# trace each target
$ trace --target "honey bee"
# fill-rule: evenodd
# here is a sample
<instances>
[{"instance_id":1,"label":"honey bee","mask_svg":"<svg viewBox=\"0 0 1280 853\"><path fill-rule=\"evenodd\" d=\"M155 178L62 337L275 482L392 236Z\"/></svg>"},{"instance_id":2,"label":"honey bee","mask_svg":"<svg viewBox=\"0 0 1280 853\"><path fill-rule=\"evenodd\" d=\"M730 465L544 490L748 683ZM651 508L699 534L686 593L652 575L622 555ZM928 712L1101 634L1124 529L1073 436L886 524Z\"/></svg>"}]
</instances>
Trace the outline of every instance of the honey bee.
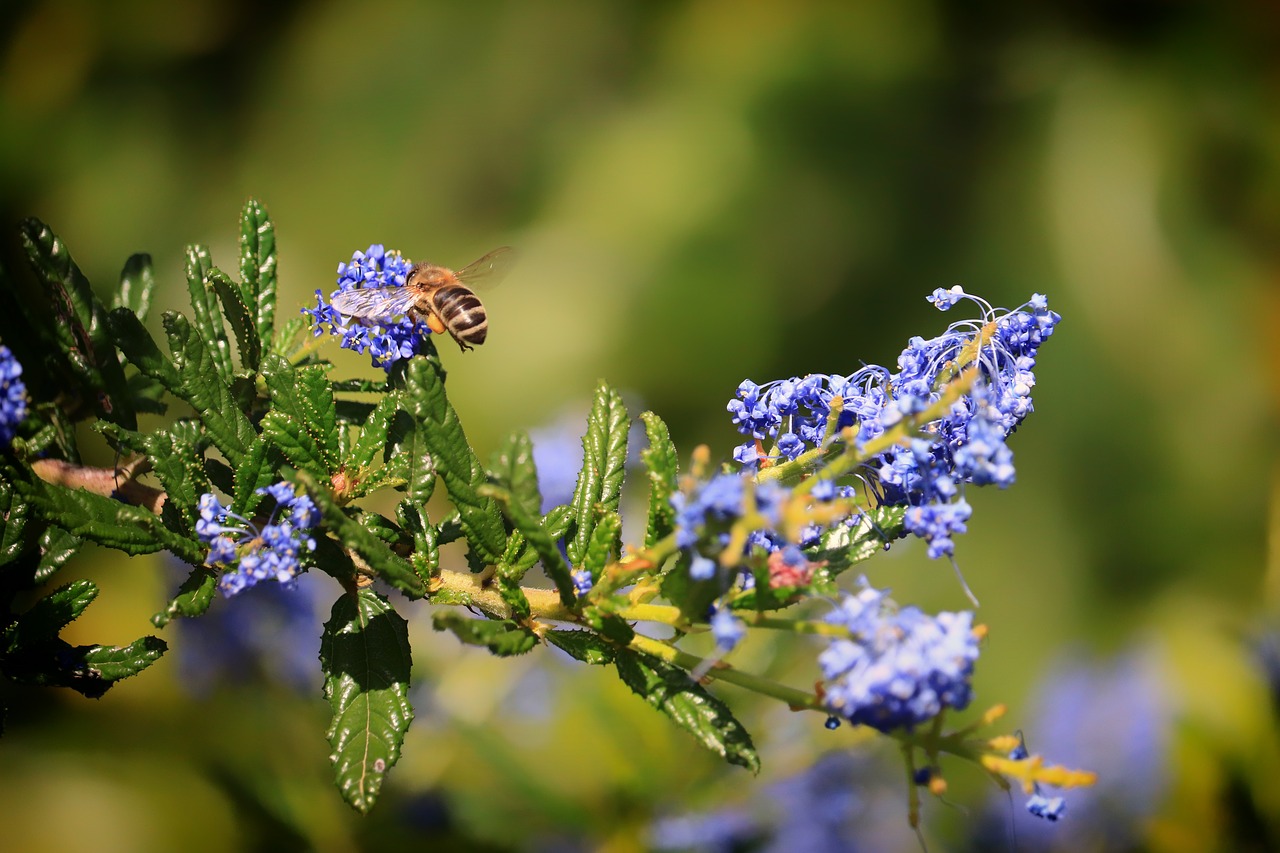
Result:
<instances>
[{"instance_id":1,"label":"honey bee","mask_svg":"<svg viewBox=\"0 0 1280 853\"><path fill-rule=\"evenodd\" d=\"M434 333L441 334L447 331L464 352L484 343L487 335L487 314L481 301L471 288L481 284L494 285L507 273L515 253L510 247L501 247L490 252L462 269L455 271L439 265L423 262L412 267L403 286L356 288L338 293L332 297L332 308L343 315L373 322L391 322L404 315L414 322L424 322Z\"/></svg>"}]
</instances>

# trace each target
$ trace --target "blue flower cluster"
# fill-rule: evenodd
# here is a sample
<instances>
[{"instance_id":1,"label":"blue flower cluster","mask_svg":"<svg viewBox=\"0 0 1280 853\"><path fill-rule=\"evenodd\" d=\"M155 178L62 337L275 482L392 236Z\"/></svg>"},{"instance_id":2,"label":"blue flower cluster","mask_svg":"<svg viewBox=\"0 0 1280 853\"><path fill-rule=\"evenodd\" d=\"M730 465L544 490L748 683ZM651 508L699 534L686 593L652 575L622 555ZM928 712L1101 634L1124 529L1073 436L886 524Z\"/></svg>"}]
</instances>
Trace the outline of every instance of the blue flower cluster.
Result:
<instances>
[{"instance_id":1,"label":"blue flower cluster","mask_svg":"<svg viewBox=\"0 0 1280 853\"><path fill-rule=\"evenodd\" d=\"M395 361L410 358L418 352L430 331L425 324L417 323L404 316L371 322L346 317L334 309L320 289L316 292L317 308L305 308L301 311L312 319L314 336L327 333L341 336L341 346L359 353L370 353L373 365L389 369ZM338 265L337 289L330 294L329 301L339 293L359 288L403 287L413 266L396 251L387 251L382 244L373 244L365 251L355 251L350 262Z\"/></svg>"},{"instance_id":2,"label":"blue flower cluster","mask_svg":"<svg viewBox=\"0 0 1280 853\"><path fill-rule=\"evenodd\" d=\"M953 555L952 534L963 532L971 510L960 495L961 484L1009 486L1016 472L1006 438L1032 410L1035 359L1040 346L1061 320L1039 293L1013 311L998 309L957 287L937 290L929 299L943 311L966 299L981 307L981 319L955 322L936 338L913 337L899 357L897 372L871 364L847 376L814 374L759 385L745 380L727 407L739 431L750 438L733 453L745 470L792 460L826 443L834 432L856 427L855 440L860 447L907 417L921 413L940 399L949 374L975 340L983 342L974 359L980 373L970 393L955 402L945 416L921 426L925 437L915 439L909 447L896 446L868 461L861 475L883 504L910 506L905 523L907 531L928 541L931 558Z\"/></svg>"},{"instance_id":3,"label":"blue flower cluster","mask_svg":"<svg viewBox=\"0 0 1280 853\"><path fill-rule=\"evenodd\" d=\"M978 636L973 629L971 612L944 612L932 617L912 606L896 610L886 598L887 591L871 588L863 578L863 589L856 595L847 595L826 621L846 627L850 637L836 639L818 657L826 681L824 699L827 708L855 724L865 724L885 733L902 728L910 730L936 716L945 708L964 709L972 699L971 676L979 653Z\"/></svg>"},{"instance_id":4,"label":"blue flower cluster","mask_svg":"<svg viewBox=\"0 0 1280 853\"><path fill-rule=\"evenodd\" d=\"M283 482L259 489L256 493L272 497L277 504L261 529L250 521L232 513L211 493L203 494L199 502L199 519L196 526L197 537L210 546L205 564L231 566L238 563L237 568L222 575L219 581L220 589L227 598L266 579L288 584L299 571L302 552L315 550L315 540L306 532L316 525L319 515L317 507L307 494L297 494L290 483Z\"/></svg>"},{"instance_id":5,"label":"blue flower cluster","mask_svg":"<svg viewBox=\"0 0 1280 853\"><path fill-rule=\"evenodd\" d=\"M7 446L16 435L17 426L24 420L28 412L25 384L19 379L24 369L6 346L0 345L0 445Z\"/></svg>"}]
</instances>

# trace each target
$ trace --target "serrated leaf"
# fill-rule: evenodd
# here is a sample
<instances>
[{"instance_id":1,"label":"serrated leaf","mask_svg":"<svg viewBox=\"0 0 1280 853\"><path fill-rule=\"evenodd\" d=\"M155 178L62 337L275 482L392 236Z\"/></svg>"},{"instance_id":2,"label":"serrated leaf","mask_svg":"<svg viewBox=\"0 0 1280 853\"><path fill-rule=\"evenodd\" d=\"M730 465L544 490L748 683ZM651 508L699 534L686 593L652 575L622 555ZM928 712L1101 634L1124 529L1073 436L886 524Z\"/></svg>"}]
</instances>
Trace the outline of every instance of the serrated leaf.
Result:
<instances>
[{"instance_id":1,"label":"serrated leaf","mask_svg":"<svg viewBox=\"0 0 1280 853\"><path fill-rule=\"evenodd\" d=\"M418 576L426 583L438 571L440 559L438 537L438 530L430 521L426 514L425 509L414 504L409 500L403 500L397 507L397 517L402 527L413 538L414 548L409 560Z\"/></svg>"},{"instance_id":2,"label":"serrated leaf","mask_svg":"<svg viewBox=\"0 0 1280 853\"><path fill-rule=\"evenodd\" d=\"M601 665L613 662L616 648L593 633L582 630L553 630L545 633L544 638L576 659L590 665Z\"/></svg>"},{"instance_id":3,"label":"serrated leaf","mask_svg":"<svg viewBox=\"0 0 1280 853\"><path fill-rule=\"evenodd\" d=\"M27 548L26 533L30 510L25 498L12 486L10 473L5 471L4 476L0 476L0 565L4 565L18 558Z\"/></svg>"},{"instance_id":4,"label":"serrated leaf","mask_svg":"<svg viewBox=\"0 0 1280 853\"><path fill-rule=\"evenodd\" d=\"M177 512L185 525L183 532L193 533L198 515L198 501L202 494L212 491L203 466L203 440L198 425L190 421L178 421L167 430L150 434L143 439L144 450L152 463L152 469L167 494L165 507Z\"/></svg>"},{"instance_id":5,"label":"serrated leaf","mask_svg":"<svg viewBox=\"0 0 1280 853\"><path fill-rule=\"evenodd\" d=\"M234 471L234 485L231 509L237 515L247 517L254 511L262 496L257 494L257 490L276 483L274 467L270 463L271 450L268 440L259 434L250 446L242 462Z\"/></svg>"},{"instance_id":6,"label":"serrated leaf","mask_svg":"<svg viewBox=\"0 0 1280 853\"><path fill-rule=\"evenodd\" d=\"M409 499L420 505L425 504L432 495L438 478L433 459L411 412L400 410L393 414L384 453L384 462L388 478L405 482Z\"/></svg>"},{"instance_id":7,"label":"serrated leaf","mask_svg":"<svg viewBox=\"0 0 1280 853\"><path fill-rule=\"evenodd\" d=\"M318 476L327 477L331 473L322 453L311 434L295 419L280 411L271 411L264 416L260 424L263 436L282 452L286 459L296 468L310 472Z\"/></svg>"},{"instance_id":8,"label":"serrated leaf","mask_svg":"<svg viewBox=\"0 0 1280 853\"><path fill-rule=\"evenodd\" d=\"M272 355L264 359L261 368L274 408L290 417L309 434L325 471L331 473L337 470L341 461L338 451L339 440L334 398L324 367L316 365L296 369L282 356Z\"/></svg>"},{"instance_id":9,"label":"serrated leaf","mask_svg":"<svg viewBox=\"0 0 1280 853\"><path fill-rule=\"evenodd\" d=\"M346 459L345 467L350 472L362 472L371 467L376 457L386 448L391 421L400 403L398 395L389 394L382 398L362 426L357 439Z\"/></svg>"},{"instance_id":10,"label":"serrated leaf","mask_svg":"<svg viewBox=\"0 0 1280 853\"><path fill-rule=\"evenodd\" d=\"M35 480L18 485L26 498L50 521L77 536L134 555L167 549L190 562L202 561L205 555L200 545L166 528L155 515L140 507L124 504L84 490L73 490Z\"/></svg>"},{"instance_id":11,"label":"serrated leaf","mask_svg":"<svg viewBox=\"0 0 1280 853\"><path fill-rule=\"evenodd\" d=\"M426 584L407 560L393 551L384 540L355 519L347 515L333 499L328 490L300 472L297 476L298 482L302 483L321 511L328 528L337 535L344 546L353 550L384 580L399 589L411 598L422 598L426 593Z\"/></svg>"},{"instance_id":12,"label":"serrated leaf","mask_svg":"<svg viewBox=\"0 0 1280 853\"><path fill-rule=\"evenodd\" d=\"M156 283L150 254L138 253L129 257L125 264L120 277L120 285L111 305L113 309L124 308L136 315L139 320L144 321L148 315Z\"/></svg>"},{"instance_id":13,"label":"serrated leaf","mask_svg":"<svg viewBox=\"0 0 1280 853\"><path fill-rule=\"evenodd\" d=\"M305 316L291 317L276 329L274 334L271 338L270 352L292 358L300 347L303 333L311 324L309 318Z\"/></svg>"},{"instance_id":14,"label":"serrated leaf","mask_svg":"<svg viewBox=\"0 0 1280 853\"><path fill-rule=\"evenodd\" d=\"M79 617L98 595L98 587L90 580L77 580L56 589L19 616L4 632L8 647L9 653L20 652L23 646L32 646L56 639L62 628Z\"/></svg>"},{"instance_id":15,"label":"serrated leaf","mask_svg":"<svg viewBox=\"0 0 1280 853\"><path fill-rule=\"evenodd\" d=\"M206 281L213 289L222 305L224 314L230 324L235 337L242 367L246 370L256 372L262 355L262 346L255 323L253 312L243 300L240 289L225 273L215 267L208 272Z\"/></svg>"},{"instance_id":16,"label":"serrated leaf","mask_svg":"<svg viewBox=\"0 0 1280 853\"><path fill-rule=\"evenodd\" d=\"M582 440L584 451L583 467L577 478L572 504L576 525L574 537L568 546L568 556L573 565L581 565L599 514L597 504L605 511L617 512L625 469L629 423L626 409L621 397L604 382L597 387L586 431Z\"/></svg>"},{"instance_id":17,"label":"serrated leaf","mask_svg":"<svg viewBox=\"0 0 1280 853\"><path fill-rule=\"evenodd\" d=\"M238 466L257 434L238 405L228 384L220 374L211 351L181 313L167 311L163 316L163 324L169 339L171 353L181 379L177 395L188 402L200 417L212 441L233 467Z\"/></svg>"},{"instance_id":18,"label":"serrated leaf","mask_svg":"<svg viewBox=\"0 0 1280 853\"><path fill-rule=\"evenodd\" d=\"M81 539L58 527L51 526L44 530L39 539L41 556L33 577L33 583L37 585L44 584L78 551L82 544Z\"/></svg>"},{"instance_id":19,"label":"serrated leaf","mask_svg":"<svg viewBox=\"0 0 1280 853\"><path fill-rule=\"evenodd\" d=\"M653 707L663 712L678 726L689 732L705 747L731 763L745 767L753 772L759 772L759 759L749 735L725 704L692 679L685 670L654 657L621 647L615 652L614 663L624 683Z\"/></svg>"},{"instance_id":20,"label":"serrated leaf","mask_svg":"<svg viewBox=\"0 0 1280 853\"><path fill-rule=\"evenodd\" d=\"M438 631L450 631L464 644L488 648L496 656L518 656L528 652L538 645L538 637L533 631L511 620L496 621L468 618L453 610L444 610L433 613L433 627Z\"/></svg>"},{"instance_id":21,"label":"serrated leaf","mask_svg":"<svg viewBox=\"0 0 1280 853\"><path fill-rule=\"evenodd\" d=\"M529 516L520 504L513 502L506 490L493 486L484 486L480 492L496 499L513 526L526 540L542 562L548 576L553 582L559 593L561 602L567 607L572 607L576 602L576 594L572 578L572 569L537 515Z\"/></svg>"},{"instance_id":22,"label":"serrated leaf","mask_svg":"<svg viewBox=\"0 0 1280 853\"><path fill-rule=\"evenodd\" d=\"M645 542L645 547L650 548L674 530L675 512L670 500L677 489L678 455L666 425L659 416L652 412L644 412L640 417L644 424L649 445L640 455L647 472L650 487Z\"/></svg>"},{"instance_id":23,"label":"serrated leaf","mask_svg":"<svg viewBox=\"0 0 1280 853\"><path fill-rule=\"evenodd\" d=\"M826 561L826 568L832 577L884 550L885 545L901 537L906 508L901 506L881 506L868 511L851 525L836 524L829 527L822 533L816 546L807 551L806 555L811 561Z\"/></svg>"},{"instance_id":24,"label":"serrated leaf","mask_svg":"<svg viewBox=\"0 0 1280 853\"><path fill-rule=\"evenodd\" d=\"M233 369L228 341L216 293L207 280L209 273L214 269L208 248L201 245L189 245L186 249L186 274L190 298L193 310L192 324L209 350L212 363L223 381L229 384L233 375Z\"/></svg>"},{"instance_id":25,"label":"serrated leaf","mask_svg":"<svg viewBox=\"0 0 1280 853\"><path fill-rule=\"evenodd\" d=\"M164 627L172 619L177 617L194 618L203 615L212 603L217 587L218 578L214 572L203 566L196 566L180 586L177 594L168 603L164 611L153 615L151 622L158 628Z\"/></svg>"},{"instance_id":26,"label":"serrated leaf","mask_svg":"<svg viewBox=\"0 0 1280 853\"><path fill-rule=\"evenodd\" d=\"M100 417L131 429L137 426L124 375L108 328L107 311L59 238L39 220L32 218L24 221L21 228L23 244L33 268L45 287L49 304L59 321L55 326L55 333L72 372L81 381L83 394L94 404Z\"/></svg>"},{"instance_id":27,"label":"serrated leaf","mask_svg":"<svg viewBox=\"0 0 1280 853\"><path fill-rule=\"evenodd\" d=\"M34 647L26 647L22 655L16 655L6 660L5 674L17 682L70 688L89 698L99 698L117 681L137 673L160 657L168 649L163 641L154 637L144 637L125 647L85 646L73 647L59 638Z\"/></svg>"},{"instance_id":28,"label":"serrated leaf","mask_svg":"<svg viewBox=\"0 0 1280 853\"><path fill-rule=\"evenodd\" d=\"M240 265L243 303L256 309L255 324L260 341L272 341L277 295L277 260L274 225L267 212L257 200L249 199L242 210L240 222Z\"/></svg>"},{"instance_id":29,"label":"serrated leaf","mask_svg":"<svg viewBox=\"0 0 1280 853\"><path fill-rule=\"evenodd\" d=\"M599 578L603 570L619 552L622 521L617 512L607 512L602 515L594 529L583 559L582 568L590 573L594 581Z\"/></svg>"},{"instance_id":30,"label":"serrated leaf","mask_svg":"<svg viewBox=\"0 0 1280 853\"><path fill-rule=\"evenodd\" d=\"M570 508L565 505L551 508L542 518L541 526L553 543L558 542L565 534L572 522L572 514ZM510 564L509 576L521 578L540 558L536 550L526 542L518 530L513 533L513 539L520 537L520 554Z\"/></svg>"},{"instance_id":31,"label":"serrated leaf","mask_svg":"<svg viewBox=\"0 0 1280 853\"><path fill-rule=\"evenodd\" d=\"M144 375L154 379L178 397L182 393L182 378L174 364L162 351L137 317L127 308L118 308L110 313L108 321L114 340L129 360Z\"/></svg>"},{"instance_id":32,"label":"serrated leaf","mask_svg":"<svg viewBox=\"0 0 1280 853\"><path fill-rule=\"evenodd\" d=\"M509 435L505 441L492 455L491 470L498 483L506 488L514 501L519 502L527 515L541 513L542 501L533 454L533 444L528 434L522 430Z\"/></svg>"},{"instance_id":33,"label":"serrated leaf","mask_svg":"<svg viewBox=\"0 0 1280 853\"><path fill-rule=\"evenodd\" d=\"M167 644L161 639L151 636L145 636L124 647L95 646L85 653L83 659L92 677L105 682L114 683L136 674L149 666L161 657L167 650Z\"/></svg>"},{"instance_id":34,"label":"serrated leaf","mask_svg":"<svg viewBox=\"0 0 1280 853\"><path fill-rule=\"evenodd\" d=\"M339 598L324 628L320 656L325 677L324 692L334 715L326 736L331 746L337 785L347 803L362 814L369 812L378 797L386 772L398 761L404 737L414 714L408 696L411 660L407 625L386 599L369 588Z\"/></svg>"},{"instance_id":35,"label":"serrated leaf","mask_svg":"<svg viewBox=\"0 0 1280 853\"><path fill-rule=\"evenodd\" d=\"M439 361L421 357L411 359L406 372L405 399L414 416L417 428L455 507L472 550L488 563L496 563L505 551L506 537L497 503L490 497L484 497L476 490L486 482L486 473L466 439L456 412L446 397Z\"/></svg>"}]
</instances>

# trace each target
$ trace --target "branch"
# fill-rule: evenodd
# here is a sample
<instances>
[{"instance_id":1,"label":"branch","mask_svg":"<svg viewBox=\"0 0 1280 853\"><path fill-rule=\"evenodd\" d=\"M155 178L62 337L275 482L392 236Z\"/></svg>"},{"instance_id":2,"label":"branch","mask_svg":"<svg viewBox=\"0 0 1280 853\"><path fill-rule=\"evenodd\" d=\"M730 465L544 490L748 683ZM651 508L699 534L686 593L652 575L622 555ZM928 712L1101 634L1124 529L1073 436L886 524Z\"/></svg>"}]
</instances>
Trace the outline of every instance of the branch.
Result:
<instances>
[{"instance_id":1,"label":"branch","mask_svg":"<svg viewBox=\"0 0 1280 853\"><path fill-rule=\"evenodd\" d=\"M168 497L164 491L137 482L135 478L150 468L146 457L138 456L119 467L111 469L77 465L54 459L40 459L32 463L32 471L45 482L73 489L82 489L91 493L114 498L126 503L143 507L158 515Z\"/></svg>"}]
</instances>

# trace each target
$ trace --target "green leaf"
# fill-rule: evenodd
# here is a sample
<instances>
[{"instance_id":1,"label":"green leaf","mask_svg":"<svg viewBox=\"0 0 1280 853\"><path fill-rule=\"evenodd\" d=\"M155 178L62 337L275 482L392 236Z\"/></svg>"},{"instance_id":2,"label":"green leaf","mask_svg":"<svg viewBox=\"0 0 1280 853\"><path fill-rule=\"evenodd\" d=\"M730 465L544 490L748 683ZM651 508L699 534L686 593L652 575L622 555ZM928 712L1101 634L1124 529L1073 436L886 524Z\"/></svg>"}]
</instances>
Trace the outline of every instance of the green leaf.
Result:
<instances>
[{"instance_id":1,"label":"green leaf","mask_svg":"<svg viewBox=\"0 0 1280 853\"><path fill-rule=\"evenodd\" d=\"M271 338L270 352L288 357L292 357L301 346L302 333L311 324L306 316L296 316L288 319L276 329L274 334Z\"/></svg>"},{"instance_id":2,"label":"green leaf","mask_svg":"<svg viewBox=\"0 0 1280 853\"><path fill-rule=\"evenodd\" d=\"M300 472L296 480L304 486L323 514L326 524L332 532L336 533L343 545L355 551L380 577L412 598L422 598L426 593L426 582L408 561L393 551L385 541L358 521L347 515L333 499L328 489Z\"/></svg>"},{"instance_id":3,"label":"green leaf","mask_svg":"<svg viewBox=\"0 0 1280 853\"><path fill-rule=\"evenodd\" d=\"M167 529L156 516L142 508L117 502L109 498L78 489L73 490L33 480L19 483L19 488L45 518L76 536L135 555L167 549L192 563L202 561L206 553L200 544Z\"/></svg>"},{"instance_id":4,"label":"green leaf","mask_svg":"<svg viewBox=\"0 0 1280 853\"><path fill-rule=\"evenodd\" d=\"M705 747L731 763L759 772L759 759L749 735L724 703L709 693L684 670L657 658L620 647L615 653L614 663L624 683L653 707L665 713L678 726L689 732Z\"/></svg>"},{"instance_id":5,"label":"green leaf","mask_svg":"<svg viewBox=\"0 0 1280 853\"><path fill-rule=\"evenodd\" d=\"M79 538L58 527L51 526L45 529L40 536L39 543L41 557L33 577L34 584L38 585L46 583L80 548L82 543Z\"/></svg>"},{"instance_id":6,"label":"green leaf","mask_svg":"<svg viewBox=\"0 0 1280 853\"><path fill-rule=\"evenodd\" d=\"M174 617L193 618L203 615L212 603L217 588L218 576L208 568L203 566L196 566L188 575L179 589L178 593L167 605L165 610L152 616L152 624L161 629Z\"/></svg>"},{"instance_id":7,"label":"green leaf","mask_svg":"<svg viewBox=\"0 0 1280 853\"><path fill-rule=\"evenodd\" d=\"M112 309L124 308L136 315L139 320L145 321L149 311L156 284L152 266L152 260L149 254L141 253L132 255L126 262L121 274L120 286L112 302Z\"/></svg>"},{"instance_id":8,"label":"green leaf","mask_svg":"<svg viewBox=\"0 0 1280 853\"><path fill-rule=\"evenodd\" d=\"M512 500L520 503L525 513L531 515L541 513L542 499L539 489L537 474L533 456L533 443L525 431L518 431L509 435L506 440L492 455L491 470L498 483L508 489Z\"/></svg>"},{"instance_id":9,"label":"green leaf","mask_svg":"<svg viewBox=\"0 0 1280 853\"><path fill-rule=\"evenodd\" d=\"M229 344L216 293L207 280L209 274L214 268L207 247L200 245L189 245L186 250L186 273L190 297L193 309L192 324L209 350L213 365L224 382L230 383L233 373Z\"/></svg>"},{"instance_id":10,"label":"green leaf","mask_svg":"<svg viewBox=\"0 0 1280 853\"><path fill-rule=\"evenodd\" d=\"M497 503L490 497L484 497L476 490L486 483L486 473L467 441L456 412L445 395L442 372L437 360L417 356L408 363L405 396L425 445L459 515L462 526L472 550L488 563L496 563L505 551L506 537Z\"/></svg>"},{"instance_id":11,"label":"green leaf","mask_svg":"<svg viewBox=\"0 0 1280 853\"><path fill-rule=\"evenodd\" d=\"M427 448L426 442L411 413L401 410L394 413L384 451L384 459L387 478L404 482L409 499L420 505L425 504L432 496L438 478L433 459Z\"/></svg>"},{"instance_id":12,"label":"green leaf","mask_svg":"<svg viewBox=\"0 0 1280 853\"><path fill-rule=\"evenodd\" d=\"M251 310L242 299L240 288L224 273L214 267L207 274L206 283L212 287L222 304L224 313L232 328L236 340L242 366L246 371L257 372L261 358L262 346Z\"/></svg>"},{"instance_id":13,"label":"green leaf","mask_svg":"<svg viewBox=\"0 0 1280 853\"><path fill-rule=\"evenodd\" d=\"M109 683L114 683L136 674L149 666L161 657L167 650L167 646L163 640L152 636L145 636L127 646L119 647L95 646L85 652L83 660L93 678Z\"/></svg>"},{"instance_id":14,"label":"green leaf","mask_svg":"<svg viewBox=\"0 0 1280 853\"><path fill-rule=\"evenodd\" d=\"M881 506L869 511L851 527L844 524L833 525L823 532L817 544L805 554L812 561L825 561L827 570L832 577L884 550L885 545L903 536L903 523L906 507Z\"/></svg>"},{"instance_id":15,"label":"green leaf","mask_svg":"<svg viewBox=\"0 0 1280 853\"><path fill-rule=\"evenodd\" d=\"M452 631L463 644L488 648L495 655L505 657L525 654L534 648L539 642L537 635L528 628L510 620L494 621L468 618L454 610L442 610L433 613L433 627L438 631Z\"/></svg>"},{"instance_id":16,"label":"green leaf","mask_svg":"<svg viewBox=\"0 0 1280 853\"><path fill-rule=\"evenodd\" d=\"M544 638L563 650L579 661L591 665L603 665L613 662L617 648L591 632L582 630L553 630L545 633Z\"/></svg>"},{"instance_id":17,"label":"green leaf","mask_svg":"<svg viewBox=\"0 0 1280 853\"><path fill-rule=\"evenodd\" d=\"M254 511L262 496L257 494L257 490L278 482L271 460L270 444L265 436L259 435L250 446L242 462L235 470L231 510L238 515L247 517Z\"/></svg>"},{"instance_id":18,"label":"green leaf","mask_svg":"<svg viewBox=\"0 0 1280 853\"><path fill-rule=\"evenodd\" d=\"M605 512L599 520L594 530L583 559L582 568L591 573L593 580L598 579L604 569L619 553L622 522L620 515L616 512Z\"/></svg>"},{"instance_id":19,"label":"green leaf","mask_svg":"<svg viewBox=\"0 0 1280 853\"><path fill-rule=\"evenodd\" d=\"M267 212L257 200L249 199L243 208L240 221L240 265L243 303L256 309L255 324L260 341L271 341L273 337L277 292L276 251L274 225ZM276 347L273 351L280 352L282 348Z\"/></svg>"},{"instance_id":20,"label":"green leaf","mask_svg":"<svg viewBox=\"0 0 1280 853\"><path fill-rule=\"evenodd\" d=\"M331 472L322 451L316 444L313 436L295 419L280 411L270 411L261 420L262 435L281 451L291 464L297 468L327 478Z\"/></svg>"},{"instance_id":21,"label":"green leaf","mask_svg":"<svg viewBox=\"0 0 1280 853\"><path fill-rule=\"evenodd\" d=\"M56 639L62 628L79 617L98 594L98 587L90 580L77 580L56 589L19 616L4 632L7 645L10 653Z\"/></svg>"},{"instance_id":22,"label":"green leaf","mask_svg":"<svg viewBox=\"0 0 1280 853\"><path fill-rule=\"evenodd\" d=\"M237 404L228 384L220 373L214 357L199 334L194 330L182 314L175 312L165 312L163 322L169 340L172 357L181 378L180 386L174 393L188 402L201 418L214 444L233 467L239 465L257 433Z\"/></svg>"},{"instance_id":23,"label":"green leaf","mask_svg":"<svg viewBox=\"0 0 1280 853\"><path fill-rule=\"evenodd\" d=\"M49 303L58 318L54 331L73 374L82 384L81 392L96 406L99 417L136 430L136 420L124 375L107 326L108 312L58 237L39 220L32 218L24 221L21 228L23 244L33 268L45 287Z\"/></svg>"},{"instance_id":24,"label":"green leaf","mask_svg":"<svg viewBox=\"0 0 1280 853\"><path fill-rule=\"evenodd\" d=\"M326 472L331 473L337 470L340 464L338 431L334 397L323 366L317 365L296 369L283 357L274 354L263 360L261 368L274 408L293 418L309 435Z\"/></svg>"},{"instance_id":25,"label":"green leaf","mask_svg":"<svg viewBox=\"0 0 1280 853\"><path fill-rule=\"evenodd\" d=\"M418 576L427 583L438 570L440 561L438 529L430 521L426 514L425 509L413 504L411 500L402 500L397 507L397 517L403 529L412 536L414 549L410 556L409 560Z\"/></svg>"},{"instance_id":26,"label":"green leaf","mask_svg":"<svg viewBox=\"0 0 1280 853\"><path fill-rule=\"evenodd\" d=\"M325 677L324 692L334 715L326 736L333 750L330 758L336 772L336 783L346 802L363 815L369 812L376 801L386 772L398 761L404 737L414 715L408 696L411 660L407 625L386 599L369 588L339 598L324 628L320 656Z\"/></svg>"},{"instance_id":27,"label":"green leaf","mask_svg":"<svg viewBox=\"0 0 1280 853\"><path fill-rule=\"evenodd\" d=\"M0 565L8 564L23 554L27 549L28 542L26 535L30 509L26 499L11 485L12 479L9 471L5 470L0 478L0 536Z\"/></svg>"},{"instance_id":28,"label":"green leaf","mask_svg":"<svg viewBox=\"0 0 1280 853\"><path fill-rule=\"evenodd\" d=\"M109 315L108 320L112 335L117 345L130 361L144 375L157 381L177 397L182 395L182 377L173 363L161 350L137 317L128 308L118 308Z\"/></svg>"},{"instance_id":29,"label":"green leaf","mask_svg":"<svg viewBox=\"0 0 1280 853\"><path fill-rule=\"evenodd\" d=\"M89 698L99 698L117 681L137 673L158 659L168 648L163 641L154 637L144 637L125 647L85 646L73 647L58 638L35 647L26 647L21 655L12 656L5 661L5 674L17 682L70 688Z\"/></svg>"},{"instance_id":30,"label":"green leaf","mask_svg":"<svg viewBox=\"0 0 1280 853\"><path fill-rule=\"evenodd\" d=\"M553 543L558 542L566 533L572 522L572 513L568 506L557 506L548 511L541 519L541 526ZM510 562L510 576L519 578L541 558L535 549L525 541L523 535L516 531L513 535L513 539L519 537L521 549L519 555Z\"/></svg>"},{"instance_id":31,"label":"green leaf","mask_svg":"<svg viewBox=\"0 0 1280 853\"><path fill-rule=\"evenodd\" d=\"M191 421L178 421L167 430L147 435L143 441L146 453L152 464L152 469L167 494L165 508L177 512L185 525L183 532L193 533L198 516L198 502L201 495L212 490L203 466L204 441L198 424Z\"/></svg>"},{"instance_id":32,"label":"green leaf","mask_svg":"<svg viewBox=\"0 0 1280 853\"><path fill-rule=\"evenodd\" d=\"M567 607L574 606L577 598L572 579L572 569L538 516L526 514L523 506L514 502L506 490L491 485L482 487L481 493L495 498L514 527L527 541L542 562L548 576L556 586L561 602Z\"/></svg>"},{"instance_id":33,"label":"green leaf","mask_svg":"<svg viewBox=\"0 0 1280 853\"><path fill-rule=\"evenodd\" d=\"M389 394L382 398L361 428L357 439L347 459L346 467L353 471L362 471L371 467L375 459L386 447L391 421L401 401L396 394Z\"/></svg>"},{"instance_id":34,"label":"green leaf","mask_svg":"<svg viewBox=\"0 0 1280 853\"><path fill-rule=\"evenodd\" d=\"M670 501L677 488L678 460L677 450L670 438L667 427L658 415L652 412L644 412L640 417L644 424L649 445L640 455L647 471L650 486L645 545L648 549L674 531L675 510Z\"/></svg>"},{"instance_id":35,"label":"green leaf","mask_svg":"<svg viewBox=\"0 0 1280 853\"><path fill-rule=\"evenodd\" d=\"M597 388L583 441L584 454L583 467L577 479L572 505L575 514L576 532L567 549L570 561L575 565L581 565L600 511L617 511L619 503L627 451L628 416L621 397L603 382Z\"/></svg>"}]
</instances>

